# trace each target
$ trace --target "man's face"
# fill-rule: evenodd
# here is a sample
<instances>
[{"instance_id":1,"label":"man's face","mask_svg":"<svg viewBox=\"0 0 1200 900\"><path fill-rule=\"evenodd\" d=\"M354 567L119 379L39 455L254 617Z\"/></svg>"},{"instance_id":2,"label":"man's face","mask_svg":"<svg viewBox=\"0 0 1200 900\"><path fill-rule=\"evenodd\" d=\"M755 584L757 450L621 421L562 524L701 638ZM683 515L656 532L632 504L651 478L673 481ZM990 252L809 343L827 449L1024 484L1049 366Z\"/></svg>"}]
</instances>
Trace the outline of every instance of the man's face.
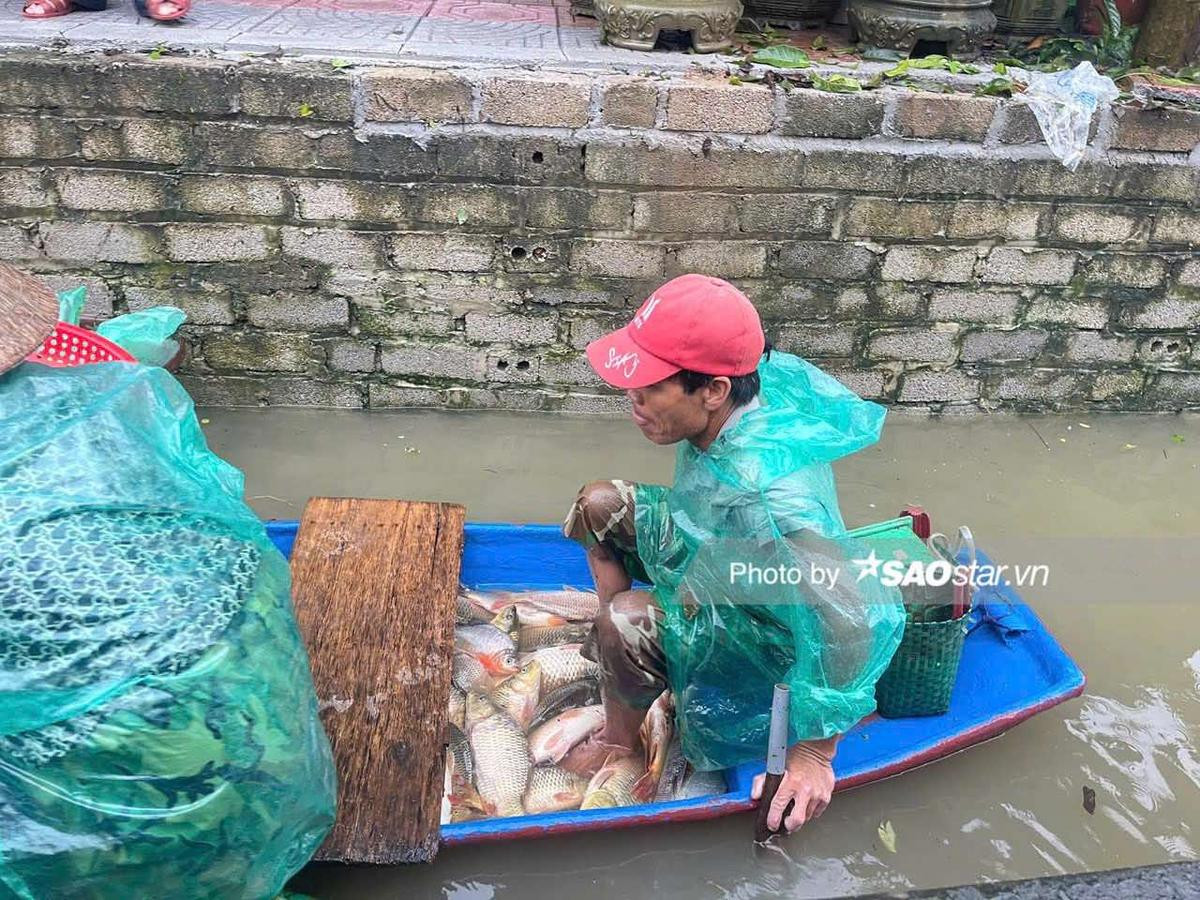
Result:
<instances>
[{"instance_id":1,"label":"man's face","mask_svg":"<svg viewBox=\"0 0 1200 900\"><path fill-rule=\"evenodd\" d=\"M697 437L705 432L715 411L721 407L728 395L729 379L719 378L690 394L686 392L677 378L671 377L645 388L627 390L634 422L648 439L657 444L666 445Z\"/></svg>"}]
</instances>

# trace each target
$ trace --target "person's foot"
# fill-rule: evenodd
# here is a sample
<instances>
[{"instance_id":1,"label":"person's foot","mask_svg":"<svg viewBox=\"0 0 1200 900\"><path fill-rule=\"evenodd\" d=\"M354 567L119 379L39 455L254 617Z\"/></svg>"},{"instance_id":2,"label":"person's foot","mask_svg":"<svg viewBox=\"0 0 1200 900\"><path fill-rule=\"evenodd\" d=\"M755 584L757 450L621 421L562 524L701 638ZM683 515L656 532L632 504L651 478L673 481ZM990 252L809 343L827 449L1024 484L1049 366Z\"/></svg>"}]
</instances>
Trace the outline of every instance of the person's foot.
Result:
<instances>
[{"instance_id":1,"label":"person's foot","mask_svg":"<svg viewBox=\"0 0 1200 900\"><path fill-rule=\"evenodd\" d=\"M62 16L71 12L73 6L71 0L28 0L23 9L22 16L31 19L45 19Z\"/></svg>"},{"instance_id":2,"label":"person's foot","mask_svg":"<svg viewBox=\"0 0 1200 900\"><path fill-rule=\"evenodd\" d=\"M181 18L190 11L191 0L141 0L137 4L139 12L143 15L157 21L173 21Z\"/></svg>"}]
</instances>

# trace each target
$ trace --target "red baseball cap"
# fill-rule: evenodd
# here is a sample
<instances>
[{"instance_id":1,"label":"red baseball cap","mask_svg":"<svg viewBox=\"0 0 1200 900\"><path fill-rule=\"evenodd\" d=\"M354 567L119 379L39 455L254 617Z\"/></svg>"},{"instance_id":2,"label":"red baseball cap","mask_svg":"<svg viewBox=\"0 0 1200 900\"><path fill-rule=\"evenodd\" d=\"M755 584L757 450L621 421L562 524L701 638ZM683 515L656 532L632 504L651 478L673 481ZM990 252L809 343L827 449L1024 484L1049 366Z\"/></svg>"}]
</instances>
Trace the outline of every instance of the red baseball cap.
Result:
<instances>
[{"instance_id":1,"label":"red baseball cap","mask_svg":"<svg viewBox=\"0 0 1200 900\"><path fill-rule=\"evenodd\" d=\"M709 375L737 376L749 374L756 369L765 349L765 339L757 310L743 293L723 279L697 274L686 274L668 281L651 294L628 325L590 343L586 349L588 361L603 380L614 387L628 389L647 387L685 369Z\"/></svg>"}]
</instances>

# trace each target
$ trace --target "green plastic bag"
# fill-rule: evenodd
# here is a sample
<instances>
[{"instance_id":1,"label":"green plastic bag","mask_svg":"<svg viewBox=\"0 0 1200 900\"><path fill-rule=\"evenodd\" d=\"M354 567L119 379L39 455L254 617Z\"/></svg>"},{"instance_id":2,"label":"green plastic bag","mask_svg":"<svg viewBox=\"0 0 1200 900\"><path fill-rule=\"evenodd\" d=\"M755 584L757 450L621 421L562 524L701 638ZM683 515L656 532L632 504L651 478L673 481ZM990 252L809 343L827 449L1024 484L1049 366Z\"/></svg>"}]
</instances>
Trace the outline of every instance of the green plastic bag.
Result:
<instances>
[{"instance_id":1,"label":"green plastic bag","mask_svg":"<svg viewBox=\"0 0 1200 900\"><path fill-rule=\"evenodd\" d=\"M5 586L0 611L0 897L73 897L272 898L318 847L334 820L335 780L329 744L321 727L306 654L291 610L289 568L243 500L243 476L208 450L185 390L163 369L125 364L56 369L25 364L0 377L0 583Z\"/></svg>"},{"instance_id":2,"label":"green plastic bag","mask_svg":"<svg viewBox=\"0 0 1200 900\"><path fill-rule=\"evenodd\" d=\"M58 293L59 311L59 321L74 325L79 325L82 311L86 303L86 287L81 285L75 288Z\"/></svg>"},{"instance_id":3,"label":"green plastic bag","mask_svg":"<svg viewBox=\"0 0 1200 900\"><path fill-rule=\"evenodd\" d=\"M791 687L790 741L820 739L844 732L874 709L874 684L886 668L903 634L904 611L899 592L873 579L858 581L855 560L867 557L866 545L847 535L838 506L831 461L876 442L886 413L881 406L863 401L830 376L797 357L776 352L758 368L763 383L758 403L703 451L684 441L678 451L672 488L641 484L635 497L638 552L665 616L663 640L684 753L696 767L707 769L725 768L764 756L774 683L785 682ZM840 573L836 583L822 585L813 580L814 567Z\"/></svg>"},{"instance_id":4,"label":"green plastic bag","mask_svg":"<svg viewBox=\"0 0 1200 900\"><path fill-rule=\"evenodd\" d=\"M179 343L170 338L186 319L186 314L179 308L168 306L159 306L122 315L101 323L97 328L99 334L125 349L140 362L147 365L162 366L171 360L179 350Z\"/></svg>"}]
</instances>

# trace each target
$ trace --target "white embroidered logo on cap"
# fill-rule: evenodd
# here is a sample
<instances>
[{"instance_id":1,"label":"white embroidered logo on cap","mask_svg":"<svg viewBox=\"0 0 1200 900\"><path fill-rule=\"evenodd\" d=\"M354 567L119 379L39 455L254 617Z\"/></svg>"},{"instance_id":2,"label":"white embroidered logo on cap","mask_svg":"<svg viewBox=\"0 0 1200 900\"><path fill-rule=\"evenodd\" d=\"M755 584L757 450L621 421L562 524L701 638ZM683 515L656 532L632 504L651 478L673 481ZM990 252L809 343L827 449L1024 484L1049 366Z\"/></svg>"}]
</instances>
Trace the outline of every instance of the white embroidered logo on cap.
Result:
<instances>
[{"instance_id":1,"label":"white embroidered logo on cap","mask_svg":"<svg viewBox=\"0 0 1200 900\"><path fill-rule=\"evenodd\" d=\"M632 378L638 366L640 360L637 351L619 355L614 348L610 347L605 365L605 369L620 369L626 379Z\"/></svg>"},{"instance_id":2,"label":"white embroidered logo on cap","mask_svg":"<svg viewBox=\"0 0 1200 900\"><path fill-rule=\"evenodd\" d=\"M660 298L653 294L647 301L642 309L634 316L633 323L639 330L646 323L656 307L660 303Z\"/></svg>"}]
</instances>

